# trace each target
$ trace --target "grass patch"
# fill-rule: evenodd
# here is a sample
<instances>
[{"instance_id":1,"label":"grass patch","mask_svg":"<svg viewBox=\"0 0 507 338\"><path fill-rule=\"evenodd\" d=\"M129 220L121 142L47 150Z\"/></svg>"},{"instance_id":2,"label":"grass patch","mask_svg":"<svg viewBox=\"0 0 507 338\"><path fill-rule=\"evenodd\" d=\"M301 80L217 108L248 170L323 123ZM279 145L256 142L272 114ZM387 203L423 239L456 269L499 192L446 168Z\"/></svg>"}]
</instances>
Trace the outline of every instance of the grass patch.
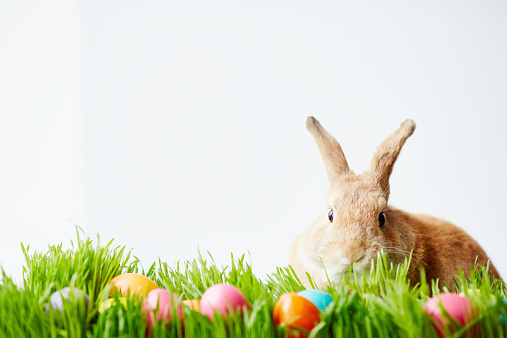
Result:
<instances>
[{"instance_id":1,"label":"grass patch","mask_svg":"<svg viewBox=\"0 0 507 338\"><path fill-rule=\"evenodd\" d=\"M44 252L30 252L29 246L21 246L27 262L23 269L23 284L17 286L2 269L3 278L0 287L0 337L139 337L147 335L153 337L286 337L286 329L275 325L272 318L273 307L280 294L304 290L302 284L291 267L280 267L264 280L253 274L251 264L245 255L238 258L232 257L227 267L218 267L210 254L204 256L199 253L197 258L191 261L179 262L173 267L162 261L154 262L146 272L137 258L123 246L113 246L113 240L102 246L99 236L95 241L80 234L78 228L77 240L69 250L63 250L61 245L52 245ZM461 292L473 301L476 315L474 321L464 328L458 328L454 333L446 332L450 336L477 334L494 337L507 337L507 302L507 288L502 281L490 279L488 267L471 267L468 278L462 271L453 285L440 290L437 280L428 284L424 281L412 288L407 278L409 260L397 266L388 263L384 255L379 255L368 274L359 275L351 271L345 275L340 286L327 288L334 300L322 315L322 322L310 333L309 337L437 337L431 317L424 312L423 305L431 295L446 292ZM109 297L108 281L115 276L127 272L141 273L183 299L199 299L206 289L217 283L226 283L238 287L250 302L251 309L242 315L234 314L226 318L216 315L213 320L184 306L184 322L174 315L169 322L158 322L154 329L147 329L139 299L134 296L128 296L125 307L119 300L103 313L98 312L99 305ZM90 305L88 312L84 311L82 302L65 304L65 312L46 311L50 294L67 286L79 288L88 294Z\"/></svg>"}]
</instances>

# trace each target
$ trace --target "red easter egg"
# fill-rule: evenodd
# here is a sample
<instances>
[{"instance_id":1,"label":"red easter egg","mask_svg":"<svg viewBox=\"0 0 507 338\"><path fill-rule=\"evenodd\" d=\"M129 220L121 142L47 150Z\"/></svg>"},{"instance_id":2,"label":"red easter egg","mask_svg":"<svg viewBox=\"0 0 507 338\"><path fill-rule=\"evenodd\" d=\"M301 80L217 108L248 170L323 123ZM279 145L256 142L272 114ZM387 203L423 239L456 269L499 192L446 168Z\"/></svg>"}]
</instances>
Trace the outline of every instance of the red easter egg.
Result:
<instances>
[{"instance_id":1,"label":"red easter egg","mask_svg":"<svg viewBox=\"0 0 507 338\"><path fill-rule=\"evenodd\" d=\"M444 316L441 306L447 311L450 317L462 325L466 325L474 318L473 303L469 298L461 296L457 294L452 293L450 294L444 294L430 298L424 306L424 310L434 318L435 320L434 326L441 337L443 337L445 328L449 325L450 321L448 317ZM452 331L452 327L448 329Z\"/></svg>"},{"instance_id":2,"label":"red easter egg","mask_svg":"<svg viewBox=\"0 0 507 338\"><path fill-rule=\"evenodd\" d=\"M150 291L146 297L143 302L143 313L147 321L152 328L154 327L154 320L160 321L164 319L168 321L171 320L172 306L178 306L177 316L183 320L183 308L182 303L179 297L165 289L155 289Z\"/></svg>"},{"instance_id":3,"label":"red easter egg","mask_svg":"<svg viewBox=\"0 0 507 338\"><path fill-rule=\"evenodd\" d=\"M212 321L214 312L220 312L222 316L226 316L232 311L242 310L244 306L248 311L250 308L247 300L241 291L234 286L225 284L216 284L206 290L202 296L200 302L200 309L201 313L208 316Z\"/></svg>"}]
</instances>

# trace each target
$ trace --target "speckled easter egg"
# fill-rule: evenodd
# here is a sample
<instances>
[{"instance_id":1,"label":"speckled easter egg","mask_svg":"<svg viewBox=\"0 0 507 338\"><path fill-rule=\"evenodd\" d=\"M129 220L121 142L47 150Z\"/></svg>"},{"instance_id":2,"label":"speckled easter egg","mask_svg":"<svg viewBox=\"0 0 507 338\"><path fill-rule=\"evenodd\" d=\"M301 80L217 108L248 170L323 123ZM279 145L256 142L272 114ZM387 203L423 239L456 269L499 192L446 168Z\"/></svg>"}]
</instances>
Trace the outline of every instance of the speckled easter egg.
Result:
<instances>
[{"instance_id":1,"label":"speckled easter egg","mask_svg":"<svg viewBox=\"0 0 507 338\"><path fill-rule=\"evenodd\" d=\"M292 331L299 330L299 335L294 335L288 334L288 337L307 337L306 334L312 330L321 320L321 312L315 304L306 298L295 293L287 293L280 296L274 306L273 313L273 318L276 324L280 326L283 323L287 325L287 330Z\"/></svg>"},{"instance_id":2,"label":"speckled easter egg","mask_svg":"<svg viewBox=\"0 0 507 338\"><path fill-rule=\"evenodd\" d=\"M314 304L322 311L324 311L326 306L328 306L332 301L333 303L333 299L331 295L321 290L316 290L310 289L312 290L305 290L298 292L299 295L304 297L309 300Z\"/></svg>"},{"instance_id":3,"label":"speckled easter egg","mask_svg":"<svg viewBox=\"0 0 507 338\"><path fill-rule=\"evenodd\" d=\"M64 310L64 299L70 302L79 302L84 301L85 310L88 310L89 298L87 294L83 291L77 288L70 289L70 287L66 287L53 293L50 297L50 303L46 305L46 312L48 312L50 308L63 312Z\"/></svg>"},{"instance_id":4,"label":"speckled easter egg","mask_svg":"<svg viewBox=\"0 0 507 338\"><path fill-rule=\"evenodd\" d=\"M444 294L430 298L424 306L424 310L435 319L434 325L439 335L443 338L444 332L450 321L449 319L443 315L441 306L448 312L450 317L462 325L468 324L474 317L473 303L469 298L458 295L458 294L451 293L449 294Z\"/></svg>"},{"instance_id":5,"label":"speckled easter egg","mask_svg":"<svg viewBox=\"0 0 507 338\"><path fill-rule=\"evenodd\" d=\"M212 320L214 312L220 312L222 316L226 316L232 311L243 310L243 308L250 309L250 307L247 300L241 291L237 288L231 285L223 284L216 284L205 291L200 300L200 307L201 313L207 316Z\"/></svg>"},{"instance_id":6,"label":"speckled easter egg","mask_svg":"<svg viewBox=\"0 0 507 338\"><path fill-rule=\"evenodd\" d=\"M158 288L157 284L148 278L142 275L134 273L125 273L117 276L110 280L110 285L112 286L110 291L110 295L113 295L116 291L120 292L122 296L126 297L129 293L141 296L145 296L152 290Z\"/></svg>"},{"instance_id":7,"label":"speckled easter egg","mask_svg":"<svg viewBox=\"0 0 507 338\"><path fill-rule=\"evenodd\" d=\"M151 327L154 327L154 320L160 321L164 319L168 321L171 319L172 307L178 307L177 314L179 318L183 319L183 311L182 302L180 298L176 295L169 292L167 289L155 289L149 292L143 302L143 313L147 321Z\"/></svg>"}]
</instances>

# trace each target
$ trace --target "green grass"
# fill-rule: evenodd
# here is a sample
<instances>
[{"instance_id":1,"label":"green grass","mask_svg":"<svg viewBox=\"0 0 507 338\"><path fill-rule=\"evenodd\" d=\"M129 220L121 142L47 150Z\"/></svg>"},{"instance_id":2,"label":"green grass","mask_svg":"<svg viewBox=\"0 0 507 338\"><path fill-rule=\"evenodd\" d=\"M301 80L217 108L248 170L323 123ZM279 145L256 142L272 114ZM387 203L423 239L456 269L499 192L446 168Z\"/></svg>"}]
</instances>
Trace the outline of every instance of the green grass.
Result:
<instances>
[{"instance_id":1,"label":"green grass","mask_svg":"<svg viewBox=\"0 0 507 338\"><path fill-rule=\"evenodd\" d=\"M244 255L238 259L232 256L229 266L218 267L210 254L171 266L162 261L154 262L146 272L140 261L122 246L113 246L113 240L102 246L100 239L81 238L78 231L77 242L68 250L63 250L61 245L51 245L45 252L30 252L30 247L21 245L26 261L23 271L23 284L18 286L2 269L3 278L0 287L0 337L141 337L146 335L154 337L285 337L286 327L276 327L272 318L273 305L282 293L304 290L302 284L291 267L280 267L264 280L253 274L251 264ZM380 254L367 275L358 275L350 271L338 288L331 287L327 290L335 300L322 315L322 322L310 333L310 337L437 337L436 332L432 325L432 318L423 311L423 304L430 296L444 292L463 292L474 302L476 316L473 322L462 328L457 326L454 333L446 332L450 336L466 336L479 333L486 337L507 337L507 324L501 320L507 317L507 288L502 281L491 281L487 267L471 267L468 278L462 271L454 285L440 288L437 281L423 282L412 288L407 278L409 259L400 266L391 266ZM175 317L168 323L157 323L154 330L148 330L138 298L131 296L127 298L127 309L118 301L109 309L100 314L97 309L109 296L108 281L115 276L126 272L137 272L150 278L163 287L185 299L199 299L206 289L217 283L226 283L238 287L245 295L252 308L242 315L236 314L223 318L217 314L212 322L205 316L184 307L184 322ZM67 286L76 287L86 292L90 298L91 309L86 313L82 303L67 302L63 313L44 310L51 294Z\"/></svg>"}]
</instances>

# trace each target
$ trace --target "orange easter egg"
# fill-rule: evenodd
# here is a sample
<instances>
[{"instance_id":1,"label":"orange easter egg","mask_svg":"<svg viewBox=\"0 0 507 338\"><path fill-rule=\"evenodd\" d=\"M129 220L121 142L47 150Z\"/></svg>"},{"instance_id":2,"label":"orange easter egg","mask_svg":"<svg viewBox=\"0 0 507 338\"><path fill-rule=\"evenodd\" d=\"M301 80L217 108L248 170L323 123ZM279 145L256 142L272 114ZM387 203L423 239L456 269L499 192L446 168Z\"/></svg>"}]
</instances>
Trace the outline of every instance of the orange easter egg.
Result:
<instances>
[{"instance_id":1,"label":"orange easter egg","mask_svg":"<svg viewBox=\"0 0 507 338\"><path fill-rule=\"evenodd\" d=\"M291 331L296 331L295 333L286 335L291 338L295 337L305 338L310 331L321 321L321 312L318 307L309 300L302 296L294 293L286 293L281 295L274 306L273 317L276 324L279 325L283 323L287 325L287 329Z\"/></svg>"},{"instance_id":2,"label":"orange easter egg","mask_svg":"<svg viewBox=\"0 0 507 338\"><path fill-rule=\"evenodd\" d=\"M154 282L148 278L142 275L134 273L127 273L125 274L119 275L110 280L110 285L112 286L110 291L110 295L113 295L116 291L120 292L122 296L126 296L129 294L133 294L141 296L146 296L150 290L157 289L158 285Z\"/></svg>"}]
</instances>

